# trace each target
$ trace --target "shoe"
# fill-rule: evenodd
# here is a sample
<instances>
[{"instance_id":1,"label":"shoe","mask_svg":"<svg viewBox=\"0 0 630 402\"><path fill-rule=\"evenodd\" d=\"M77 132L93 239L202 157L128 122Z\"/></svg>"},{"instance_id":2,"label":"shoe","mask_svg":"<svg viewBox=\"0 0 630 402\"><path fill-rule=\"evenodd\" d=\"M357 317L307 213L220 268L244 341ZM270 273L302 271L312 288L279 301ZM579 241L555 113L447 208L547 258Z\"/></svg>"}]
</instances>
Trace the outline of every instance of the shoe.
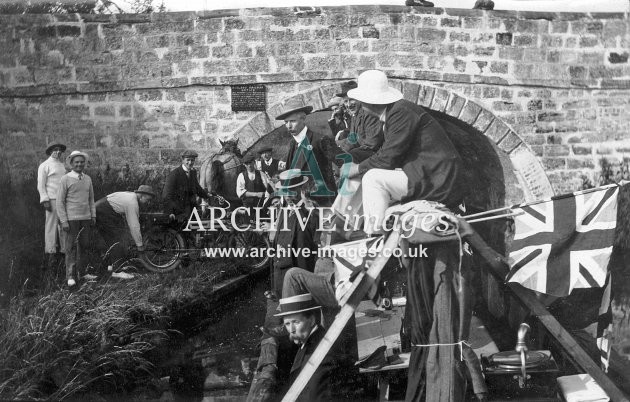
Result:
<instances>
[{"instance_id":1,"label":"shoe","mask_svg":"<svg viewBox=\"0 0 630 402\"><path fill-rule=\"evenodd\" d=\"M125 280L134 278L134 275L123 272L113 272L111 276L112 278L125 279Z\"/></svg>"},{"instance_id":2,"label":"shoe","mask_svg":"<svg viewBox=\"0 0 630 402\"><path fill-rule=\"evenodd\" d=\"M68 287L72 287L76 286L76 284L75 280L71 278L72 279L68 279L67 282Z\"/></svg>"},{"instance_id":3,"label":"shoe","mask_svg":"<svg viewBox=\"0 0 630 402\"><path fill-rule=\"evenodd\" d=\"M385 354L386 350L386 346L384 345L376 349L373 353L366 357L356 362L355 365L361 368L369 370L378 370L387 365L387 359Z\"/></svg>"},{"instance_id":4,"label":"shoe","mask_svg":"<svg viewBox=\"0 0 630 402\"><path fill-rule=\"evenodd\" d=\"M83 276L83 280L84 279L91 282L95 281L99 278L95 275L89 274L87 274Z\"/></svg>"},{"instance_id":5,"label":"shoe","mask_svg":"<svg viewBox=\"0 0 630 402\"><path fill-rule=\"evenodd\" d=\"M406 6L417 6L428 7L432 7L435 5L432 2L424 0L406 0L405 3Z\"/></svg>"}]
</instances>

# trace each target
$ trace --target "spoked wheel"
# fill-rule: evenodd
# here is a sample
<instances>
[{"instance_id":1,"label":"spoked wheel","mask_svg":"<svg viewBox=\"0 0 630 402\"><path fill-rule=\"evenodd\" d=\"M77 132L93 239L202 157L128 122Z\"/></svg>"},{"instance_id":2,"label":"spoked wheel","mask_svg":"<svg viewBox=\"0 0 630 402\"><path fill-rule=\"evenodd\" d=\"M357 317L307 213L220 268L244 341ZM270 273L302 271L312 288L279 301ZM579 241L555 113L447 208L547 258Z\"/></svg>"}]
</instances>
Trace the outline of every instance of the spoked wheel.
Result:
<instances>
[{"instance_id":1,"label":"spoked wheel","mask_svg":"<svg viewBox=\"0 0 630 402\"><path fill-rule=\"evenodd\" d=\"M185 245L184 240L176 230L165 228L153 228L145 233L144 238L145 252L141 259L145 268L153 272L164 273L172 271L181 264L181 259Z\"/></svg>"},{"instance_id":2,"label":"spoked wheel","mask_svg":"<svg viewBox=\"0 0 630 402\"><path fill-rule=\"evenodd\" d=\"M255 269L263 267L269 262L270 258L268 254L268 250L270 246L270 242L264 232L249 231L238 232L234 232L230 240L229 245L231 248L238 249L244 249L243 257L244 265L251 269Z\"/></svg>"}]
</instances>

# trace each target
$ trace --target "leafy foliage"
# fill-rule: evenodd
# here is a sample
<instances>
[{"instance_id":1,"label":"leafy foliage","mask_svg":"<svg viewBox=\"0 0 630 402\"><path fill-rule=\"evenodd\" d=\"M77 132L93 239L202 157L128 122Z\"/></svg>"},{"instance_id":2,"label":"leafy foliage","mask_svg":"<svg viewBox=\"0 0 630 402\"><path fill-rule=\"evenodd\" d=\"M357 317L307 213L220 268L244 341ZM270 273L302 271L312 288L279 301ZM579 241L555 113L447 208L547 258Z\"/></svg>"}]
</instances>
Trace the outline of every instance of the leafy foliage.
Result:
<instances>
[{"instance_id":1,"label":"leafy foliage","mask_svg":"<svg viewBox=\"0 0 630 402\"><path fill-rule=\"evenodd\" d=\"M162 12L166 11L163 0L67 0L42 1L21 0L9 0L0 4L0 14L69 14L73 13L90 14L107 14L122 13L126 12L139 14L143 13Z\"/></svg>"}]
</instances>

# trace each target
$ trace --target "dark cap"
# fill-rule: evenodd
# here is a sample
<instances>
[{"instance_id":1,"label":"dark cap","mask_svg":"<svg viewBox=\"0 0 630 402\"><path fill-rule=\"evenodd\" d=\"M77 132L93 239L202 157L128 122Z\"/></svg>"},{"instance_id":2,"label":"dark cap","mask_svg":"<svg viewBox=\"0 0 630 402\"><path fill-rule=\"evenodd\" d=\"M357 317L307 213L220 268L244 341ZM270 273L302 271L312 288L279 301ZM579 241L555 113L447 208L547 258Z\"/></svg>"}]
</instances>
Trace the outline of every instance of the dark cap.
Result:
<instances>
[{"instance_id":1,"label":"dark cap","mask_svg":"<svg viewBox=\"0 0 630 402\"><path fill-rule=\"evenodd\" d=\"M336 96L343 97L347 96L347 94L349 90L357 88L358 86L356 81L348 81L341 84L341 92L336 94Z\"/></svg>"},{"instance_id":2,"label":"dark cap","mask_svg":"<svg viewBox=\"0 0 630 402\"><path fill-rule=\"evenodd\" d=\"M197 158L198 156L198 155L195 151L191 150L185 150L180 155L182 159L185 158Z\"/></svg>"},{"instance_id":3,"label":"dark cap","mask_svg":"<svg viewBox=\"0 0 630 402\"><path fill-rule=\"evenodd\" d=\"M271 147L263 147L265 148L261 148L258 152L260 154L267 152L273 152L273 148Z\"/></svg>"},{"instance_id":4,"label":"dark cap","mask_svg":"<svg viewBox=\"0 0 630 402\"><path fill-rule=\"evenodd\" d=\"M156 195L153 189L150 185L140 185L138 189L134 191L135 193L146 194L151 196L156 197Z\"/></svg>"},{"instance_id":5,"label":"dark cap","mask_svg":"<svg viewBox=\"0 0 630 402\"><path fill-rule=\"evenodd\" d=\"M253 154L247 154L247 155L243 157L242 162L244 164L246 164L254 162L256 158L255 157Z\"/></svg>"}]
</instances>

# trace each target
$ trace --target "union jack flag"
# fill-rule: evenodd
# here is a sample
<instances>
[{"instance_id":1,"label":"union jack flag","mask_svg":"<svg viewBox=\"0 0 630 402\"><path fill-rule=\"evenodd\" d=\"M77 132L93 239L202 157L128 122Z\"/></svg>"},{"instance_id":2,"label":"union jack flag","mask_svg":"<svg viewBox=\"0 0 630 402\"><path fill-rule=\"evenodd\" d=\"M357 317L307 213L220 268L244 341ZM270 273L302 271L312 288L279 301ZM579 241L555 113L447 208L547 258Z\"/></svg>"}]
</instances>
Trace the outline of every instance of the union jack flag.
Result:
<instances>
[{"instance_id":1,"label":"union jack flag","mask_svg":"<svg viewBox=\"0 0 630 402\"><path fill-rule=\"evenodd\" d=\"M515 217L515 233L509 256L511 269L507 278L508 282L516 282L532 290L561 297L569 295L574 288L602 287L606 282L610 257L612 252L616 223L618 185L614 184L597 188L560 196L533 204L524 204L512 210L524 213Z\"/></svg>"}]
</instances>

